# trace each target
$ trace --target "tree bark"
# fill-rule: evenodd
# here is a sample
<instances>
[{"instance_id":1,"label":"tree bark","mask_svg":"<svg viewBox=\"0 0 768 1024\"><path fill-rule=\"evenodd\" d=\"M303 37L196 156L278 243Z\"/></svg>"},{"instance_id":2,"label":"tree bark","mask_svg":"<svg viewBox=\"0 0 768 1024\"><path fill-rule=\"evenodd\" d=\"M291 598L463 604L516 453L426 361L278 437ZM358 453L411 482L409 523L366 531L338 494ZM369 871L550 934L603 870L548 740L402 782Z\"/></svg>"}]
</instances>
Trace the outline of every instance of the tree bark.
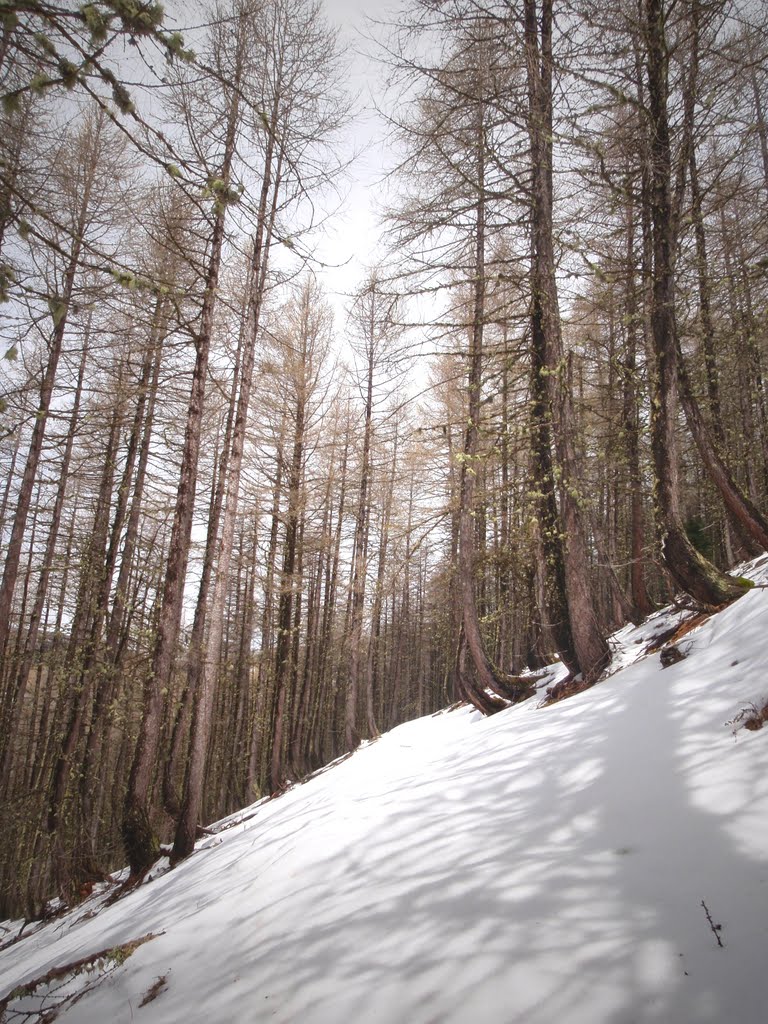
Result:
<instances>
[{"instance_id":1,"label":"tree bark","mask_svg":"<svg viewBox=\"0 0 768 1024\"><path fill-rule=\"evenodd\" d=\"M563 636L562 660L568 665L572 658L586 683L594 683L610 660L610 650L601 632L591 593L590 570L575 448L576 420L567 377L559 314L553 239L552 108L552 0L541 0L539 12L535 0L525 0L525 42L529 103L528 124L532 182L531 344L534 350L534 371L543 377L559 478L560 522L565 538L562 555L563 583L555 577L556 602L561 605L563 587L572 647ZM558 564L549 567L558 575Z\"/></svg>"},{"instance_id":2,"label":"tree bark","mask_svg":"<svg viewBox=\"0 0 768 1024\"><path fill-rule=\"evenodd\" d=\"M238 504L243 451L252 384L256 342L258 338L282 174L284 153L277 141L281 109L279 88L276 93L270 117L256 227L249 273L247 332L243 355L241 381L228 470L225 502L217 560L217 571L211 598L208 635L203 670L196 695L182 806L175 834L173 857L178 860L189 855L193 850L202 800L205 764L209 745L216 688L216 678L223 634L225 600Z\"/></svg>"},{"instance_id":3,"label":"tree bark","mask_svg":"<svg viewBox=\"0 0 768 1024\"><path fill-rule=\"evenodd\" d=\"M644 40L648 95L650 179L650 216L653 252L651 315L651 333L654 356L651 443L656 478L655 495L659 523L662 533L662 553L665 564L675 583L705 606L719 606L743 594L743 586L721 572L696 551L686 535L681 514L677 438L678 367L675 310L675 255L677 235L671 190L672 165L668 115L668 79L665 0L644 0Z\"/></svg>"},{"instance_id":4,"label":"tree bark","mask_svg":"<svg viewBox=\"0 0 768 1024\"><path fill-rule=\"evenodd\" d=\"M214 214L199 331L195 339L196 356L185 428L185 437L158 623L151 668L146 678L143 697L143 714L126 793L122 829L123 841L132 873L139 874L151 865L160 849L149 819L149 794L155 770L163 717L164 695L167 691L180 624L195 500L203 408L226 221L226 204L217 199L214 203ZM229 99L224 149L219 178L229 185L239 120L239 89L235 87Z\"/></svg>"},{"instance_id":5,"label":"tree bark","mask_svg":"<svg viewBox=\"0 0 768 1024\"><path fill-rule=\"evenodd\" d=\"M94 164L85 178L78 218L73 235L73 242L67 267L64 273L62 294L51 298L53 327L46 365L40 387L38 406L21 483L7 549L2 580L0 584L0 661L4 656L11 626L13 598L18 577L22 543L41 454L62 346L68 322L76 275L79 267L84 235L88 219L91 194L97 170Z\"/></svg>"},{"instance_id":6,"label":"tree bark","mask_svg":"<svg viewBox=\"0 0 768 1024\"><path fill-rule=\"evenodd\" d=\"M28 620L20 664L14 667L14 679L9 681L9 690L4 696L3 710L0 728L0 749L2 753L0 775L6 786L10 781L12 747L11 738L16 730L17 711L22 707L31 671L43 610L45 605L55 549L59 534L66 490L70 479L70 466L75 437L79 426L83 384L89 348L90 318L85 333L73 403L61 464L55 499L48 529L48 534L32 611Z\"/></svg>"}]
</instances>

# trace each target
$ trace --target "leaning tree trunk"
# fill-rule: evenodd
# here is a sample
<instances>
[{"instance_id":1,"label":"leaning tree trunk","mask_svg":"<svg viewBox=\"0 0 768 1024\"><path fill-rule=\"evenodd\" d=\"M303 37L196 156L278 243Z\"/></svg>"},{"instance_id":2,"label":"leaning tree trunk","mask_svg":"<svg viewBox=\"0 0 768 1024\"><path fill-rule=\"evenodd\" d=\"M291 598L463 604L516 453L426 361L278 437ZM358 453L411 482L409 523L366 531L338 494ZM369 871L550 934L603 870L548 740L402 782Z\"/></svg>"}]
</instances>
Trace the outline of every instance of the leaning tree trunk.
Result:
<instances>
[{"instance_id":1,"label":"leaning tree trunk","mask_svg":"<svg viewBox=\"0 0 768 1024\"><path fill-rule=\"evenodd\" d=\"M458 569L462 622L456 658L457 683L464 697L485 714L495 713L508 705L498 697L515 699L523 695L524 687L504 682L490 661L480 627L476 593L476 533L475 524L476 482L479 468L485 302L486 216L486 143L485 105L482 99L476 99L476 150L475 187L477 195L475 207L474 272L473 302L467 377L468 410L459 486L459 530Z\"/></svg>"},{"instance_id":2,"label":"leaning tree trunk","mask_svg":"<svg viewBox=\"0 0 768 1024\"><path fill-rule=\"evenodd\" d=\"M665 0L645 0L645 58L648 93L649 151L651 169L650 214L652 241L652 260L651 334L654 358L651 443L655 474L655 494L657 514L662 535L662 553L665 564L675 583L703 605L716 607L743 594L744 586L724 574L697 552L686 535L681 512L677 440L678 370L675 306L675 256L677 233L671 192L672 166L668 114L668 80Z\"/></svg>"},{"instance_id":3,"label":"leaning tree trunk","mask_svg":"<svg viewBox=\"0 0 768 1024\"><path fill-rule=\"evenodd\" d=\"M720 493L745 553L754 556L767 546L768 535L765 522L753 503L743 495L725 464L725 434L722 419L718 370L715 353L715 335L711 307L711 289L709 277L709 261L696 154L695 108L699 58L700 7L699 0L695 0L691 9L691 49L688 72L685 77L682 155L677 177L678 181L675 214L677 218L682 202L686 168L689 176L691 200L691 217L694 229L696 274L698 283L700 344L703 352L710 415L711 431L705 425L687 375L681 346L677 337L678 372L681 397L688 425L705 468ZM726 519L726 532L730 524Z\"/></svg>"},{"instance_id":4,"label":"leaning tree trunk","mask_svg":"<svg viewBox=\"0 0 768 1024\"><path fill-rule=\"evenodd\" d=\"M747 538L753 541L751 554L756 554L768 548L768 522L755 505L735 482L718 449L703 418L689 379L682 352L678 349L678 372L680 395L687 422L703 464L710 478L717 488L728 512Z\"/></svg>"}]
</instances>

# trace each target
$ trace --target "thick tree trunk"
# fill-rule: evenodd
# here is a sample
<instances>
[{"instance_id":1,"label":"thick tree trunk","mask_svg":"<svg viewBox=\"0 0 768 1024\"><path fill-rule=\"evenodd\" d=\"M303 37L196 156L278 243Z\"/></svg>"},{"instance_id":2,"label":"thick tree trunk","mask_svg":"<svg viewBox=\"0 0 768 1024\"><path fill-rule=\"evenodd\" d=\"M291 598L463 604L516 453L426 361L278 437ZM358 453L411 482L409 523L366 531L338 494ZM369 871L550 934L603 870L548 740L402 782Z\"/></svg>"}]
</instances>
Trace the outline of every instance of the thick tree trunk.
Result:
<instances>
[{"instance_id":1,"label":"thick tree trunk","mask_svg":"<svg viewBox=\"0 0 768 1024\"><path fill-rule=\"evenodd\" d=\"M575 446L576 421L567 376L560 324L553 239L552 124L552 1L542 0L538 14L536 0L525 0L525 29L529 103L528 126L531 150L532 202L532 255L531 278L532 305L531 344L536 351L534 371L543 376L559 476L560 521L565 540L562 556L565 598L572 645L564 644L560 654L567 665L572 654L585 682L593 683L610 661L610 650L601 632L592 597L585 522L582 512ZM557 589L563 585L555 577ZM544 530L552 528L545 522Z\"/></svg>"},{"instance_id":2,"label":"thick tree trunk","mask_svg":"<svg viewBox=\"0 0 768 1024\"><path fill-rule=\"evenodd\" d=\"M649 113L649 139L651 171L650 215L653 249L651 316L651 333L655 362L654 368L651 431L652 452L656 477L655 499L662 536L662 552L665 564L676 584L705 606L719 606L743 594L743 586L721 572L697 552L686 535L681 514L677 441L678 364L675 312L675 270L676 226L671 192L672 166L667 106L668 96L665 0L644 0L645 26L645 52Z\"/></svg>"}]
</instances>

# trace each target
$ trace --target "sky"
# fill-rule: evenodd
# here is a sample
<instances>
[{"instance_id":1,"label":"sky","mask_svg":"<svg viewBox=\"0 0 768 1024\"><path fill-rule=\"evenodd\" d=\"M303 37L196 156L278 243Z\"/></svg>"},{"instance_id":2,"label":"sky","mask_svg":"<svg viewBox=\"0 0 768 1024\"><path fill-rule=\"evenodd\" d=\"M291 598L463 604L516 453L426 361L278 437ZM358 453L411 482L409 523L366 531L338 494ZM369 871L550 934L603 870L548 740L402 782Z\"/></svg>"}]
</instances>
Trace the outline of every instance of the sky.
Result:
<instances>
[{"instance_id":1,"label":"sky","mask_svg":"<svg viewBox=\"0 0 768 1024\"><path fill-rule=\"evenodd\" d=\"M386 126L374 109L375 98L381 95L381 72L369 55L372 44L363 37L367 31L366 16L380 19L397 6L394 0L384 4L373 0L324 0L325 13L330 23L338 28L341 43L347 47L350 65L349 88L359 110L349 130L349 148L358 154L349 170L344 206L328 225L327 235L319 244L320 258L329 265L320 275L325 285L333 294L331 299L339 321L348 302L346 295L360 283L368 267L376 261L381 232L377 202L383 192L383 178L389 157L385 137Z\"/></svg>"},{"instance_id":2,"label":"sky","mask_svg":"<svg viewBox=\"0 0 768 1024\"><path fill-rule=\"evenodd\" d=\"M345 50L348 72L345 81L354 109L354 115L344 135L341 156L348 161L353 155L340 196L329 196L323 212L329 215L322 230L312 234L307 244L316 262L312 264L326 290L335 315L337 330L343 332L349 295L363 279L367 268L376 262L381 232L376 205L383 192L382 182L390 155L385 136L386 126L374 109L376 98L381 98L381 70L371 56L374 46L364 35L371 29L365 18L384 19L401 5L402 0L321 0L321 7L330 25L338 30L340 48ZM167 22L169 28L188 26L190 14L190 0L169 0Z\"/></svg>"}]
</instances>

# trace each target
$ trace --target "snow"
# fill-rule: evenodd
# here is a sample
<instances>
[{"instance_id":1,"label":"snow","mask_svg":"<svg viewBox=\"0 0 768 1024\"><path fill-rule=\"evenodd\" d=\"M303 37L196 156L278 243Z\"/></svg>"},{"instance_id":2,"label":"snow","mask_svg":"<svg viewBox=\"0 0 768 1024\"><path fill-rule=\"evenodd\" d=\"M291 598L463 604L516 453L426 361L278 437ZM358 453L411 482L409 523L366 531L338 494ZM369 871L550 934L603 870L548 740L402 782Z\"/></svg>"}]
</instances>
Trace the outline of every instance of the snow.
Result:
<instances>
[{"instance_id":1,"label":"snow","mask_svg":"<svg viewBox=\"0 0 768 1024\"><path fill-rule=\"evenodd\" d=\"M539 696L488 719L465 707L405 724L305 783L219 823L190 859L107 907L101 891L69 914L37 928L0 952L0 993L99 950L156 933L128 958L81 985L80 1000L63 1008L61 1019L77 1024L206 1022L520 1024L708 1024L763 1024L768 1018L768 729L749 733L736 720L741 708L768 700L765 672L768 591L757 588L685 636L686 659L662 670L658 654L644 654L652 638L688 613L670 609L613 637L616 671L594 688L544 709ZM768 583L768 559L740 571Z\"/></svg>"}]
</instances>

